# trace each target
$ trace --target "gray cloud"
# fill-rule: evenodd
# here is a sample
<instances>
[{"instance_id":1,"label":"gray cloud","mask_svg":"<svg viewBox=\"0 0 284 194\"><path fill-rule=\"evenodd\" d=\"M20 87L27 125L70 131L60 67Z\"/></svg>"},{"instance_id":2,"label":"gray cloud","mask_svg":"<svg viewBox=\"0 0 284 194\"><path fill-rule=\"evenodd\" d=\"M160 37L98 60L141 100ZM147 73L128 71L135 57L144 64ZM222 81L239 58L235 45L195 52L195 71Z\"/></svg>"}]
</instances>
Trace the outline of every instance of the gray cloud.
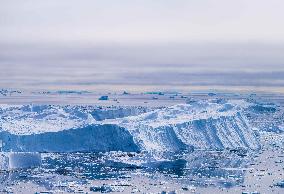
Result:
<instances>
[{"instance_id":1,"label":"gray cloud","mask_svg":"<svg viewBox=\"0 0 284 194\"><path fill-rule=\"evenodd\" d=\"M33 88L78 87L92 86L93 90L97 85L129 85L176 86L241 86L264 87L283 87L284 77L284 28L281 21L284 16L282 9L284 5L283 0L238 0L205 0L201 1L185 0L172 1L168 0L125 0L121 1L111 0L88 0L78 1L74 0L48 1L29 0L23 1L17 0L1 1L0 15L0 87Z\"/></svg>"}]
</instances>

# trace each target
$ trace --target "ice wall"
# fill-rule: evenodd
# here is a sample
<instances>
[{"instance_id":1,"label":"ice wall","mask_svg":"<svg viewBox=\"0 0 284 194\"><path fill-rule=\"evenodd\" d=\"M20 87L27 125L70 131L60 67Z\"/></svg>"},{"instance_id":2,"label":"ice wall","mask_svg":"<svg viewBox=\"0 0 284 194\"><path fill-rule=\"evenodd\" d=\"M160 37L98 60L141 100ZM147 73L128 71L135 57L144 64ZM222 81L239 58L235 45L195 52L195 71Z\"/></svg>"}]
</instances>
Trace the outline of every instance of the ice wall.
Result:
<instances>
[{"instance_id":1,"label":"ice wall","mask_svg":"<svg viewBox=\"0 0 284 194\"><path fill-rule=\"evenodd\" d=\"M243 115L243 107L247 106L244 101L224 101L198 101L187 104L181 104L154 110L145 113L141 113L141 109L137 108L125 109L118 108L117 111L113 110L109 112L100 110L100 119L94 119L90 111L86 111L82 108L67 106L62 107L58 106L1 106L1 121L0 140L3 141L3 151L30 152L74 152L79 151L86 152L93 151L97 152L114 151L159 151L163 152L172 151L178 151L195 148L198 149L214 149L237 148L258 149L259 145L258 140L254 132Z\"/></svg>"},{"instance_id":2,"label":"ice wall","mask_svg":"<svg viewBox=\"0 0 284 194\"><path fill-rule=\"evenodd\" d=\"M133 140L133 138L129 132L125 129L121 127L114 125L110 125L107 124L103 125L91 125L80 128L68 129L57 132L49 132L39 133L24 135L12 134L7 131L0 132L0 138L5 144L3 147L3 151L26 152L78 152L76 151L88 152L95 151L93 152L108 151L135 151L135 152L140 150Z\"/></svg>"}]
</instances>

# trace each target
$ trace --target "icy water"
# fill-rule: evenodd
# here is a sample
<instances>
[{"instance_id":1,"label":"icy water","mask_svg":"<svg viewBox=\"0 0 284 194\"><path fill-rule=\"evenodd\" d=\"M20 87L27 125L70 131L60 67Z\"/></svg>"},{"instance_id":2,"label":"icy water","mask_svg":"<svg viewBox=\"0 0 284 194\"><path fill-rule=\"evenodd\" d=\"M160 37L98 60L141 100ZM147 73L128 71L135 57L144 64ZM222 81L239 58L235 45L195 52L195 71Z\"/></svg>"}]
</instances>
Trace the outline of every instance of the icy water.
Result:
<instances>
[{"instance_id":1,"label":"icy water","mask_svg":"<svg viewBox=\"0 0 284 194\"><path fill-rule=\"evenodd\" d=\"M23 160L10 158L10 167L5 167L5 163L2 157L0 177L0 189L2 193L91 193L95 192L104 193L231 193L283 193L284 169L284 120L283 97L279 94L259 93L255 94L215 93L169 93L155 92L139 94L117 93L102 94L80 91L36 91L32 92L1 90L1 128L0 137L2 141L2 154L13 152L40 152L41 164L37 164L32 167L20 167L32 163ZM99 100L102 95L108 95L108 100ZM130 142L129 147L118 145ZM71 141L66 141L76 134L78 135ZM114 135L103 132L111 130ZM93 149L98 151L88 151L88 147ZM61 151L57 151L57 146L61 147ZM212 129L217 131L211 134ZM96 131L98 136L91 132ZM77 146L78 141L82 146Z\"/></svg>"},{"instance_id":2,"label":"icy water","mask_svg":"<svg viewBox=\"0 0 284 194\"><path fill-rule=\"evenodd\" d=\"M102 154L88 153L76 153L60 154L56 153L42 154L42 164L41 168L23 170L19 170L11 172L2 172L1 179L2 187L22 183L30 182L46 188L48 190L53 190L62 189L66 191L74 192L83 189L87 186L91 187L93 181L107 180L118 181L126 181L130 184L132 176L143 175L141 179L152 179L156 181L162 180L167 181L168 179L182 185L194 185L198 187L210 186L218 186L228 188L241 184L244 180L244 172L249 160L245 157L230 153L218 152L212 152L196 151L192 153L175 154L175 158L168 161L164 161L145 163L143 154L129 153L106 153ZM132 160L137 157L141 159L142 165L128 163ZM135 185L125 185L124 187L135 187ZM117 186L110 186L115 192ZM72 183L76 183L76 187L69 186Z\"/></svg>"},{"instance_id":3,"label":"icy water","mask_svg":"<svg viewBox=\"0 0 284 194\"><path fill-rule=\"evenodd\" d=\"M1 172L1 186L2 192L26 193L37 192L43 192L84 193L94 191L108 193L106 192L119 193L160 193L164 192L189 193L206 193L210 192L229 193L255 192L264 193L283 193L282 185L276 185L282 182L283 176L283 134L281 139L282 144L277 146L271 141L277 136L269 134L263 134L267 139L264 147L260 152L252 153L238 153L227 151L195 151L191 153L184 153L176 154L174 158L168 161L157 162L140 165L128 163L138 156L143 163L144 154L118 152L106 153L72 153L64 154L54 153L42 154L42 166L39 168L26 169Z\"/></svg>"}]
</instances>

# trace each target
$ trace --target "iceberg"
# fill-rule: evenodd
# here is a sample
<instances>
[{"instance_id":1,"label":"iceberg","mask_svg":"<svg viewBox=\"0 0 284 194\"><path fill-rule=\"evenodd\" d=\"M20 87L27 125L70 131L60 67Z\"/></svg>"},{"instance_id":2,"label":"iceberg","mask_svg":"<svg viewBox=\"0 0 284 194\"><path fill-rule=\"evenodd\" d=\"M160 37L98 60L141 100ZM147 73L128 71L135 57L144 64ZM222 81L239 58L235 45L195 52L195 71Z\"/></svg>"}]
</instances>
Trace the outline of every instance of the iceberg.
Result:
<instances>
[{"instance_id":1,"label":"iceberg","mask_svg":"<svg viewBox=\"0 0 284 194\"><path fill-rule=\"evenodd\" d=\"M205 102L201 101L191 104L181 104L156 110L136 116L128 117L121 119L115 119L111 121L104 121L121 126L127 129L132 135L137 143L142 149L147 150L172 151L177 151L188 148L193 147L197 149L213 149L238 148L259 149L259 143L256 135L243 115L242 112L244 104L239 101L223 103Z\"/></svg>"},{"instance_id":2,"label":"iceberg","mask_svg":"<svg viewBox=\"0 0 284 194\"><path fill-rule=\"evenodd\" d=\"M144 107L134 106L128 107L117 107L106 109L96 109L90 112L90 113L93 117L95 120L100 121L104 120L109 119L121 118L131 116L135 116L149 111L148 108Z\"/></svg>"},{"instance_id":3,"label":"iceberg","mask_svg":"<svg viewBox=\"0 0 284 194\"><path fill-rule=\"evenodd\" d=\"M24 152L0 152L0 170L11 170L15 169L28 168L37 167L41 165L41 155L40 153Z\"/></svg>"},{"instance_id":4,"label":"iceberg","mask_svg":"<svg viewBox=\"0 0 284 194\"><path fill-rule=\"evenodd\" d=\"M106 124L104 125L90 125L80 128L68 129L60 131L54 132L44 132L25 135L21 134L12 134L6 131L0 132L0 138L6 144L2 147L3 151L24 152L91 152L124 151L132 151L136 152L139 151L138 146L134 143L133 138L127 130L121 127L114 125L110 125Z\"/></svg>"},{"instance_id":5,"label":"iceberg","mask_svg":"<svg viewBox=\"0 0 284 194\"><path fill-rule=\"evenodd\" d=\"M118 108L107 111L101 110L94 110L94 107L85 108L73 106L24 105L11 106L5 105L0 106L1 119L0 140L3 141L3 151L26 152L100 152L115 151L138 152L142 151L151 152L155 151L162 152L176 152L184 150L199 149L218 149L235 148L258 149L259 145L258 139L254 131L243 114L243 107L247 106L244 101L196 101L189 104L180 104L163 108L159 108L148 110L140 107L124 109Z\"/></svg>"}]
</instances>

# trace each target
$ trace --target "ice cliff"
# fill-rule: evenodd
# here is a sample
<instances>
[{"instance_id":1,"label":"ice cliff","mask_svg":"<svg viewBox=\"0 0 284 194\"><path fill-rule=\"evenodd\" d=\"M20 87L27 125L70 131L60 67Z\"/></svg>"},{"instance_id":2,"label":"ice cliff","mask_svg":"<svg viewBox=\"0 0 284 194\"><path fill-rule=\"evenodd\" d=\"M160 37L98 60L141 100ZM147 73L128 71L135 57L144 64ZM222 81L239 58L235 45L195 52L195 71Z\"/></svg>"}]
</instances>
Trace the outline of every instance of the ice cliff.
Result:
<instances>
[{"instance_id":1,"label":"ice cliff","mask_svg":"<svg viewBox=\"0 0 284 194\"><path fill-rule=\"evenodd\" d=\"M139 146L140 147L145 150L159 150L176 151L194 146L192 147L199 149L213 149L236 148L242 147L243 148L257 149L259 146L257 138L242 113L243 107L247 105L241 101L224 102L220 103L199 101L191 104L182 104L156 110L136 116L129 117L121 119L109 120L104 122L115 124L123 127L130 132Z\"/></svg>"},{"instance_id":2,"label":"ice cliff","mask_svg":"<svg viewBox=\"0 0 284 194\"><path fill-rule=\"evenodd\" d=\"M73 106L58 106L36 105L11 106L5 105L0 105L0 113L1 117L0 124L0 139L3 143L3 151L48 152L103 151L158 151L179 151L192 148L201 149L213 149L236 148L241 147L251 149L256 149L259 147L258 140L242 113L243 107L245 102L241 101L232 101L228 102L224 101L217 102L211 101L198 101L188 104L181 104L154 110L147 112L143 109L127 109L119 108L115 110L108 111L102 110L89 110L85 108Z\"/></svg>"}]
</instances>

